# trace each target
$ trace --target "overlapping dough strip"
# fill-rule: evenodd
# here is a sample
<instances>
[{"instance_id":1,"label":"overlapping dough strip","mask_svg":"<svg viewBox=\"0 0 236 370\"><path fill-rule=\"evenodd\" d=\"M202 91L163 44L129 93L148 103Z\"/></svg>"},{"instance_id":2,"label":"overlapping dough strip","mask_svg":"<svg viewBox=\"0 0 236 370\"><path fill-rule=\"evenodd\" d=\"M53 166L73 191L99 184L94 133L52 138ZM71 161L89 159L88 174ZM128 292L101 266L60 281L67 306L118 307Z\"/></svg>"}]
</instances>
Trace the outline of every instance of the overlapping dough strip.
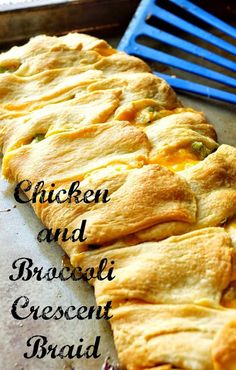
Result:
<instances>
[{"instance_id":1,"label":"overlapping dough strip","mask_svg":"<svg viewBox=\"0 0 236 370\"><path fill-rule=\"evenodd\" d=\"M59 104L50 104L39 110L35 110L30 114L15 118L6 118L1 120L1 128L2 126L1 136L3 152L14 149L32 142L37 135L42 134L46 136L62 132L71 132L72 130L77 131L82 126L89 124L101 123L106 122L113 112L119 105L120 101L119 97L122 91L118 90L112 90L107 92L100 91L92 93L88 93L79 98L75 98Z\"/></svg>"},{"instance_id":2,"label":"overlapping dough strip","mask_svg":"<svg viewBox=\"0 0 236 370\"><path fill-rule=\"evenodd\" d=\"M182 107L172 90L164 81L151 74L146 64L136 58L115 51L104 41L86 35L70 34L61 38L38 36L25 45L0 55L0 68L9 71L0 76L0 143L4 152L3 174L13 182L28 178L34 183L44 179L47 188L54 181L59 188L67 189L72 181L81 180L81 189L108 188L112 200L106 204L34 204L35 211L46 226L53 229L67 227L72 231L83 218L88 220L86 243L60 242L74 265L95 266L102 257L116 260L116 279L108 284L94 281L97 303L113 300L112 327L120 361L129 370L169 370L173 367L189 370L232 370L235 365L235 296L235 254L230 237L222 228L210 228L224 223L236 214L236 149L225 145L218 147L215 131L202 114ZM86 251L91 244L100 247L94 251ZM38 134L45 139L37 143ZM183 236L167 237L184 232ZM153 241L166 238L160 242Z\"/></svg>"},{"instance_id":3,"label":"overlapping dough strip","mask_svg":"<svg viewBox=\"0 0 236 370\"><path fill-rule=\"evenodd\" d=\"M220 369L221 370L234 369L236 359L230 348L234 342L235 332L232 330L231 337L221 338L222 343L225 338L224 344L225 348L225 355L230 359L228 363L223 357L219 358L215 358L215 354L221 350L215 344L214 338L226 326L235 321L235 310L215 309L197 305L186 305L182 304L176 305L151 305L140 303L127 303L113 310L114 317L111 322L113 329L114 336L121 363L129 370L151 369L157 364L172 364L173 369L179 368L183 369L206 370Z\"/></svg>"},{"instance_id":4,"label":"overlapping dough strip","mask_svg":"<svg viewBox=\"0 0 236 370\"><path fill-rule=\"evenodd\" d=\"M132 300L155 304L186 304L190 303L201 304L215 307L220 305L221 297L223 291L235 277L236 265L234 265L232 244L228 235L222 228L206 228L179 236L171 237L159 242L150 242L142 243L131 246L121 247L117 244L115 249L108 247L103 250L99 250L83 252L78 258L78 265L87 266L98 266L102 256L106 256L110 261L114 259L116 266L115 272L116 278L112 281L94 281L95 291L99 304L103 304L110 298L115 306L119 305L121 301Z\"/></svg>"},{"instance_id":5,"label":"overlapping dough strip","mask_svg":"<svg viewBox=\"0 0 236 370\"><path fill-rule=\"evenodd\" d=\"M141 231L136 235L140 241L151 240L159 240L172 235L176 235L196 229L212 226L224 225L226 221L235 215L236 211L236 149L227 145L221 145L217 151L209 156L198 164L186 170L179 173L179 175L186 179L194 193L197 200L197 219L195 223L191 225L184 223L164 223L147 230Z\"/></svg>"}]
</instances>

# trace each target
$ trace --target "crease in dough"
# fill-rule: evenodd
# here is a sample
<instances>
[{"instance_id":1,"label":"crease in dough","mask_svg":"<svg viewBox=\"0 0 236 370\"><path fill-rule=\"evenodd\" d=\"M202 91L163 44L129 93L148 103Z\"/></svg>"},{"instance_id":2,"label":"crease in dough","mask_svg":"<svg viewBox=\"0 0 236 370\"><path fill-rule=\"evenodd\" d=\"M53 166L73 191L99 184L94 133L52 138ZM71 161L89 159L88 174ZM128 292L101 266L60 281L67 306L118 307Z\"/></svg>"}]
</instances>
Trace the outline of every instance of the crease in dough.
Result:
<instances>
[{"instance_id":1,"label":"crease in dough","mask_svg":"<svg viewBox=\"0 0 236 370\"><path fill-rule=\"evenodd\" d=\"M61 69L45 71L33 76L27 77L20 77L13 74L4 74L0 76L0 84L1 114L0 118L4 118L4 113L18 111L27 113L32 110L41 108L47 104L67 100L73 98L77 94L81 93L85 94L89 85L95 80L97 81L102 78L103 74L101 71L95 70L91 70L81 73L80 74L77 68L72 68L68 69Z\"/></svg>"},{"instance_id":2,"label":"crease in dough","mask_svg":"<svg viewBox=\"0 0 236 370\"><path fill-rule=\"evenodd\" d=\"M104 123L110 117L113 112L119 105L121 90L114 90L112 91L102 91L86 94L84 96L68 100L60 103L47 105L41 109L34 111L27 115L12 119L1 120L0 125L0 143L3 147L3 153L29 143L33 140L35 136L42 134L48 136L62 132L78 131L81 127L81 126L98 123Z\"/></svg>"}]
</instances>

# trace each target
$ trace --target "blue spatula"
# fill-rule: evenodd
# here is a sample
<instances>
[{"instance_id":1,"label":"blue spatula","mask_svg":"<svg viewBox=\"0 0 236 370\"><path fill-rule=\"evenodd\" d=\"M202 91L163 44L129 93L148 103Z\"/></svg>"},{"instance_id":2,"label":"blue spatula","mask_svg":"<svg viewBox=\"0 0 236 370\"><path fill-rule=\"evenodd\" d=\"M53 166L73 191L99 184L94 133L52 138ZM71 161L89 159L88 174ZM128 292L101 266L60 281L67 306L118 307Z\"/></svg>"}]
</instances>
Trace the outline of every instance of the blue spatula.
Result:
<instances>
[{"instance_id":1,"label":"blue spatula","mask_svg":"<svg viewBox=\"0 0 236 370\"><path fill-rule=\"evenodd\" d=\"M154 71L155 74L165 79L172 87L183 91L202 95L207 97L232 103L236 103L236 94L225 91L224 87L229 86L236 89L236 79L228 75L178 57L156 49L139 42L139 38L143 36L147 37L152 40L164 43L176 48L214 63L231 71L236 72L236 63L227 57L227 58L175 35L175 34L164 31L160 28L149 24L148 20L153 17L158 21L164 22L180 30L199 38L216 47L222 49L230 55L236 56L236 46L193 24L158 5L158 0L142 0L132 20L119 45L118 49L133 55L164 64L217 82L223 85L222 89L215 88L201 84ZM171 3L185 10L189 15L193 15L207 24L236 39L236 29L187 0L165 0L166 4Z\"/></svg>"}]
</instances>

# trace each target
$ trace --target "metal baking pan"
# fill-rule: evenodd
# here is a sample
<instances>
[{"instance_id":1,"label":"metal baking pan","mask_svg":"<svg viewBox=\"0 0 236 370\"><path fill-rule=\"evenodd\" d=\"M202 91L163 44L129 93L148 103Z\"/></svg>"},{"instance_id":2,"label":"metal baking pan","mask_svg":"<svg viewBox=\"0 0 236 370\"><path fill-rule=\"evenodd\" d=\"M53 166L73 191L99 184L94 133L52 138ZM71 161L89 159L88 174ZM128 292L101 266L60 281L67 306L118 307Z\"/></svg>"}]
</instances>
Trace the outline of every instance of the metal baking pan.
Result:
<instances>
[{"instance_id":1,"label":"metal baking pan","mask_svg":"<svg viewBox=\"0 0 236 370\"><path fill-rule=\"evenodd\" d=\"M138 4L139 0L72 0L68 1L64 0L56 0L52 1L46 0L24 0L16 2L16 1L0 1L0 44L7 43L16 43L41 33L59 35L74 30L81 32L102 32L105 34L107 30L113 33L117 30L119 31L127 25L134 12Z\"/></svg>"}]
</instances>

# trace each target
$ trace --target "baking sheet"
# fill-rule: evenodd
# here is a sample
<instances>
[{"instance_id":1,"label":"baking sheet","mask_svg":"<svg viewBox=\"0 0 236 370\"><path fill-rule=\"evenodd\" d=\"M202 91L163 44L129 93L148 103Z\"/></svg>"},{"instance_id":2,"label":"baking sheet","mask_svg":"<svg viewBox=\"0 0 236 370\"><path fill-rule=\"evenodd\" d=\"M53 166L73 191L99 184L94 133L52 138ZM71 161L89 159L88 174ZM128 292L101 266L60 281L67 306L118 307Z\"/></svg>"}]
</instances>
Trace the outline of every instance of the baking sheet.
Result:
<instances>
[{"instance_id":1,"label":"baking sheet","mask_svg":"<svg viewBox=\"0 0 236 370\"><path fill-rule=\"evenodd\" d=\"M110 356L112 362L116 362L117 358L113 343L112 334L108 323L104 321L90 320L81 321L75 320L68 321L64 319L57 321L51 320L47 321L39 320L35 321L30 318L22 321L17 321L13 319L10 312L13 301L20 296L28 296L32 305L49 306L56 307L60 305L66 307L71 305L78 306L83 305L90 306L95 304L92 288L85 282L62 281L56 280L49 282L42 281L38 282L34 280L11 282L8 277L13 271L11 266L14 260L21 257L32 258L38 267L43 266L45 269L54 266L59 269L62 267L62 260L63 252L56 244L38 243L36 239L37 234L43 227L29 205L21 205L15 202L13 195L14 187L1 179L0 186L0 211L11 209L7 212L0 212L0 244L1 248L0 279L1 304L0 317L1 338L0 347L0 369L9 370L73 370L100 370L106 357ZM52 359L48 357L44 359L24 359L23 353L27 351L26 340L33 335L46 335L49 342L61 345L70 344L79 344L79 339L84 338L84 343L91 344L96 336L101 336L101 343L100 347L101 357L95 360L89 359L70 360ZM201 98L194 97L178 94L185 105L205 112L210 122L214 124L217 131L219 142L236 146L236 110L233 106ZM113 40L112 45L116 44L118 40Z\"/></svg>"},{"instance_id":2,"label":"baking sheet","mask_svg":"<svg viewBox=\"0 0 236 370\"><path fill-rule=\"evenodd\" d=\"M0 314L1 329L0 344L0 369L9 370L50 370L54 369L73 370L100 370L105 358L109 355L115 362L116 356L109 326L106 321L90 320L79 321L75 319L68 322L65 318L57 321L52 320L46 321L40 319L36 321L31 318L21 321L13 319L10 312L13 302L20 296L28 296L31 305L44 307L49 305L55 308L60 305L65 308L72 305L78 307L82 305L90 306L95 305L93 290L86 282L82 281L77 282L70 280L63 282L59 280L47 281L37 281L33 279L26 281L10 281L9 277L14 271L12 265L13 261L21 257L31 258L37 266L45 269L55 266L59 271L62 267L62 260L63 252L56 244L38 243L36 239L37 234L43 227L30 206L17 204L13 196L14 187L2 180L0 184L0 227L1 231L0 242L1 249L0 276L1 307ZM79 339L84 337L84 341L87 345L93 343L96 336L101 335L101 357L95 360L91 359L68 360L54 359L24 359L23 353L30 350L26 346L26 341L33 335L43 335L47 337L49 342L60 345L71 344L80 344ZM1 212L5 209L12 209L7 212Z\"/></svg>"}]
</instances>

